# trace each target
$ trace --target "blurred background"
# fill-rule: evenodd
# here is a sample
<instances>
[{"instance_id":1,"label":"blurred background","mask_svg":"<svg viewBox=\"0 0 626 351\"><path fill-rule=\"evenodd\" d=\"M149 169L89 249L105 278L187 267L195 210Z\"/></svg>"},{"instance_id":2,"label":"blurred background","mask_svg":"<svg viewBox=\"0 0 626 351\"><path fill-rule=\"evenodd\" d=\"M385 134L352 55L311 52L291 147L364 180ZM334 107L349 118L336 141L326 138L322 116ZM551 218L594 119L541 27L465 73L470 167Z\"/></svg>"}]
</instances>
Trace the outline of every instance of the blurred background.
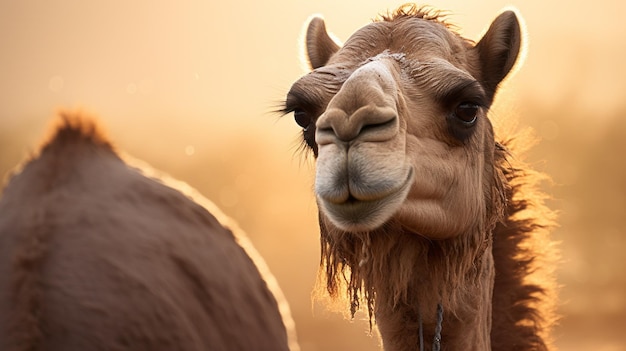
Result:
<instances>
[{"instance_id":1,"label":"blurred background","mask_svg":"<svg viewBox=\"0 0 626 351\"><path fill-rule=\"evenodd\" d=\"M377 338L370 337L363 315L351 322L310 301L319 257L316 207L312 194L314 163L297 152L299 130L290 115L282 119L275 113L291 84L306 71L299 57L303 22L313 13L324 14L329 30L342 40L380 13L396 8L404 1L269 0L263 1L136 1L25 0L0 2L0 174L5 174L35 149L58 108L82 109L98 116L119 148L192 185L239 222L269 264L291 304L303 351L328 350L378 350ZM560 225L553 237L561 242L563 260L559 270L562 322L555 334L561 350L626 350L626 159L623 154L626 147L626 2L613 0L579 1L551 1L527 0L513 2L527 24L527 54L524 65L503 87L491 114L495 124L506 118L518 118L520 126L533 128L541 141L525 160L551 176L552 182L543 185L551 195L550 206L560 212ZM510 1L431 1L430 6L451 11L450 21L460 26L463 36L477 40L485 27Z\"/></svg>"}]
</instances>

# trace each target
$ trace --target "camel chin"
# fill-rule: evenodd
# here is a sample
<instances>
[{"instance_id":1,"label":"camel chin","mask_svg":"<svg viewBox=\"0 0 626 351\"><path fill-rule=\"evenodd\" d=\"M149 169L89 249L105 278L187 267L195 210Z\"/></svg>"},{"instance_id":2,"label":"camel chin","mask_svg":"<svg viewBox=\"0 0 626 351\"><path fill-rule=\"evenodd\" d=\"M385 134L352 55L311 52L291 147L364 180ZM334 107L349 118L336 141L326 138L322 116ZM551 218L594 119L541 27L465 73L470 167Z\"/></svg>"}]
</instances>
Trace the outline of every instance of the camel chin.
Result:
<instances>
[{"instance_id":1,"label":"camel chin","mask_svg":"<svg viewBox=\"0 0 626 351\"><path fill-rule=\"evenodd\" d=\"M408 174L402 182L391 188L385 187L384 191L376 193L372 188L365 185L360 187L371 191L367 193L360 192L363 197L363 193L369 195L364 199L359 199L351 194L343 201L337 201L325 195L336 189L336 187L325 188L316 183L316 188L318 204L321 210L337 228L347 232L367 232L375 230L391 219L404 202L411 188L414 176L414 172L409 168Z\"/></svg>"}]
</instances>

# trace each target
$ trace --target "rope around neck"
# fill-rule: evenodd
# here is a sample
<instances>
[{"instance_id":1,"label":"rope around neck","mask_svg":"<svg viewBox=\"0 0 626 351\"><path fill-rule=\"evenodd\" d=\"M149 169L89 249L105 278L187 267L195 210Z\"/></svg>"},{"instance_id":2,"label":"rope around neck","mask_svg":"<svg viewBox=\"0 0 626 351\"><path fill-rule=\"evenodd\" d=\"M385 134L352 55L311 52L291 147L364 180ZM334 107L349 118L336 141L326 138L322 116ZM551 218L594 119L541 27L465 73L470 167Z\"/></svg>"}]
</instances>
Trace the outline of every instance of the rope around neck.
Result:
<instances>
[{"instance_id":1,"label":"rope around neck","mask_svg":"<svg viewBox=\"0 0 626 351\"><path fill-rule=\"evenodd\" d=\"M420 311L418 315L419 320L419 351L424 351L423 332L423 327L421 311Z\"/></svg>"},{"instance_id":2,"label":"rope around neck","mask_svg":"<svg viewBox=\"0 0 626 351\"><path fill-rule=\"evenodd\" d=\"M432 347L432 351L440 351L441 345L441 336L443 317L443 308L441 304L442 303L438 303L437 308L437 320L435 328L435 333L433 339ZM420 311L418 316L419 320L419 351L424 351L423 332L423 325L421 311Z\"/></svg>"},{"instance_id":3,"label":"rope around neck","mask_svg":"<svg viewBox=\"0 0 626 351\"><path fill-rule=\"evenodd\" d=\"M443 308L441 303L437 303L437 318L433 340L432 347L432 351L440 351L441 345L441 335L443 319ZM369 259L369 248L371 244L371 239L369 235L366 235L366 240L362 242L362 254L361 259L358 264L360 268L367 263ZM423 332L423 324L421 310L418 314L419 322L419 351L424 351Z\"/></svg>"},{"instance_id":4,"label":"rope around neck","mask_svg":"<svg viewBox=\"0 0 626 351\"><path fill-rule=\"evenodd\" d=\"M437 323L435 329L435 334L434 336L432 350L435 351L440 351L441 345L440 346L441 340L441 336L443 317L443 308L441 303L438 303L437 308Z\"/></svg>"}]
</instances>

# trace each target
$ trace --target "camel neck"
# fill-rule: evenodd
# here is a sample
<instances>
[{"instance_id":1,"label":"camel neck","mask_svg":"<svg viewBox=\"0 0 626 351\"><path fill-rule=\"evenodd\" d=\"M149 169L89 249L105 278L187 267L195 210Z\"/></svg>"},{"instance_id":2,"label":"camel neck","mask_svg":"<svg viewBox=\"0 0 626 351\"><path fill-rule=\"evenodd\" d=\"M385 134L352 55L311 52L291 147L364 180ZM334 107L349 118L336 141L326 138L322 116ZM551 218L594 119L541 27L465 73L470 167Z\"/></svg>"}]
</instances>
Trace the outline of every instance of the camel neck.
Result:
<instances>
[{"instance_id":1,"label":"camel neck","mask_svg":"<svg viewBox=\"0 0 626 351\"><path fill-rule=\"evenodd\" d=\"M491 253L483 255L480 280L463 294L463 301L458 301L451 306L441 305L443 309L443 321L441 325L441 349L450 351L465 350L491 350L490 338L491 328L491 303L493 287L494 269ZM420 284L412 284L407 294L414 297L402 303L392 304L387 303L389 297L382 295L377 295L375 314L376 322L383 341L384 351L411 351L420 350L420 326L422 330L423 350L438 350L432 346L438 324L437 305L429 301L427 306L420 300L418 296L427 296L428 292L418 290L432 289L432 287ZM376 291L385 291L385 289L377 289L374 285Z\"/></svg>"},{"instance_id":2,"label":"camel neck","mask_svg":"<svg viewBox=\"0 0 626 351\"><path fill-rule=\"evenodd\" d=\"M441 348L448 351L467 350L490 350L492 298L495 274L492 247L491 233L478 228L475 232L445 240L437 241L429 240L405 229L396 222L378 230L366 233L349 233L330 228L322 218L320 224L322 239L322 262L325 269L327 290L334 297L342 290L342 284L346 284L352 315L365 302L370 315L374 316L386 351L419 351L420 314L422 318L422 327L425 350L431 350L437 322L437 305L441 304L443 308L443 320L441 338Z\"/></svg>"}]
</instances>

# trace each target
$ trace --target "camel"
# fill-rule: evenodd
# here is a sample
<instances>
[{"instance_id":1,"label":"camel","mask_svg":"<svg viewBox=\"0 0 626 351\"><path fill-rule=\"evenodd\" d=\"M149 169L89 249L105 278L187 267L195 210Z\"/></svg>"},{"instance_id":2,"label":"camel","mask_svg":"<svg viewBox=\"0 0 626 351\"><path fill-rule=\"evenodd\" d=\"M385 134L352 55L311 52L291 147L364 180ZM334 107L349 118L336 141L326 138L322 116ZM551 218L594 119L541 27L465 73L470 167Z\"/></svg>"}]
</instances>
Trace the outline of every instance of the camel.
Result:
<instances>
[{"instance_id":1,"label":"camel","mask_svg":"<svg viewBox=\"0 0 626 351\"><path fill-rule=\"evenodd\" d=\"M231 350L298 350L288 305L266 265L243 233L213 205L189 188L143 166L141 170L135 167L140 162L123 159L93 120L78 113L64 112L52 136L35 156L11 176L0 199L0 349L9 351L102 350L164 351Z\"/></svg>"},{"instance_id":2,"label":"camel","mask_svg":"<svg viewBox=\"0 0 626 351\"><path fill-rule=\"evenodd\" d=\"M320 274L323 287L331 298L347 297L351 316L363 306L377 328L384 350L551 350L550 330L555 321L555 282L551 269L556 251L548 234L555 221L538 188L542 175L529 169L514 153L527 144L514 136L496 136L488 115L499 85L515 66L520 50L522 36L517 14L509 9L496 17L478 43L461 37L440 11L409 4L383 15L354 33L343 45L331 38L321 17L311 19L306 30L305 52L311 71L295 82L289 90L282 113L291 113L302 130L303 148L312 151L315 159L314 191L319 210L321 246Z\"/></svg>"}]
</instances>

